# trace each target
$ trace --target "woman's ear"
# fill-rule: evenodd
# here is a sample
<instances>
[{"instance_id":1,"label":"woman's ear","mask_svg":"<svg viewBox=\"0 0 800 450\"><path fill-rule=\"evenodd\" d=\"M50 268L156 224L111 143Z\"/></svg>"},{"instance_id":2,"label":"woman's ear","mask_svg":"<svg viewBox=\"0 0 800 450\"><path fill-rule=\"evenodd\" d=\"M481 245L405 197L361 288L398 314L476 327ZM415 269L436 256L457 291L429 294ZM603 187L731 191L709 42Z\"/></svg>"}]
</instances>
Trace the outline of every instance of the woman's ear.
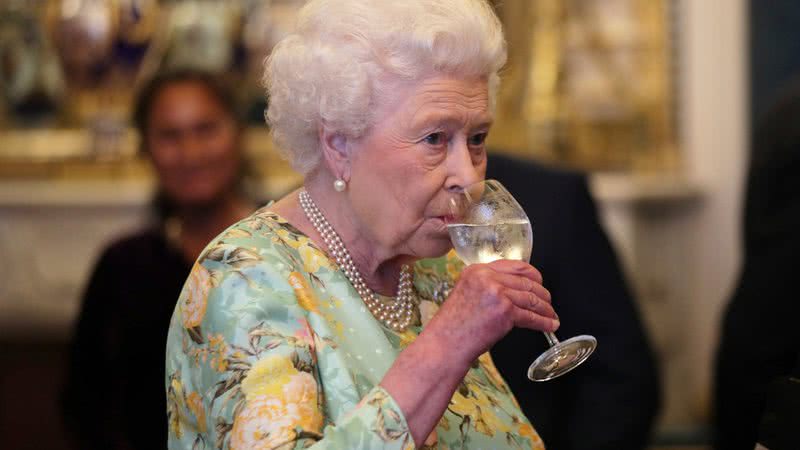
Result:
<instances>
[{"instance_id":1,"label":"woman's ear","mask_svg":"<svg viewBox=\"0 0 800 450\"><path fill-rule=\"evenodd\" d=\"M348 138L341 133L330 130L321 125L318 132L322 153L327 167L334 177L348 182L350 178L351 168L351 156Z\"/></svg>"}]
</instances>

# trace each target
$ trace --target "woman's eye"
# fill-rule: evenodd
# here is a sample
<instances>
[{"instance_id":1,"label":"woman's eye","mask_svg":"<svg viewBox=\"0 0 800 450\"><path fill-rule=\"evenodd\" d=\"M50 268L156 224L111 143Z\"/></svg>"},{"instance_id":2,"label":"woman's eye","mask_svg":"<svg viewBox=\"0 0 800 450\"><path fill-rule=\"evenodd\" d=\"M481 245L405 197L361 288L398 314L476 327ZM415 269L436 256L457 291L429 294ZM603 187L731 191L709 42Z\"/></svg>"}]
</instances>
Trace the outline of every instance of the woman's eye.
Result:
<instances>
[{"instance_id":1,"label":"woman's eye","mask_svg":"<svg viewBox=\"0 0 800 450\"><path fill-rule=\"evenodd\" d=\"M445 138L444 137L444 133L440 132L436 132L436 133L429 134L429 135L425 137L424 141L429 145L438 146L444 143Z\"/></svg>"},{"instance_id":2,"label":"woman's eye","mask_svg":"<svg viewBox=\"0 0 800 450\"><path fill-rule=\"evenodd\" d=\"M474 146L479 146L483 145L487 137L488 133L480 133L470 137L469 141L469 145Z\"/></svg>"}]
</instances>

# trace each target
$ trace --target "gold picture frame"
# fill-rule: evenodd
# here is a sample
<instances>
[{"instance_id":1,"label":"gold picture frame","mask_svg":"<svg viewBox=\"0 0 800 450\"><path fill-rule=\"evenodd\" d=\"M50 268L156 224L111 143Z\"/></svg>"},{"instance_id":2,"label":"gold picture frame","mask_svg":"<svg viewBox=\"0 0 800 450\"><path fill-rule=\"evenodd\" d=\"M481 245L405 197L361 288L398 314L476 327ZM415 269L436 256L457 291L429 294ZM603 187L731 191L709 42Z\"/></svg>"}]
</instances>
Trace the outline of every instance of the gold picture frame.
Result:
<instances>
[{"instance_id":1,"label":"gold picture frame","mask_svg":"<svg viewBox=\"0 0 800 450\"><path fill-rule=\"evenodd\" d=\"M504 0L495 2L498 14L504 24L509 48L509 58L498 97L496 120L490 139L491 146L515 154L588 170L641 171L667 171L676 169L679 162L675 133L675 100L673 72L673 36L672 15L675 0Z\"/></svg>"}]
</instances>

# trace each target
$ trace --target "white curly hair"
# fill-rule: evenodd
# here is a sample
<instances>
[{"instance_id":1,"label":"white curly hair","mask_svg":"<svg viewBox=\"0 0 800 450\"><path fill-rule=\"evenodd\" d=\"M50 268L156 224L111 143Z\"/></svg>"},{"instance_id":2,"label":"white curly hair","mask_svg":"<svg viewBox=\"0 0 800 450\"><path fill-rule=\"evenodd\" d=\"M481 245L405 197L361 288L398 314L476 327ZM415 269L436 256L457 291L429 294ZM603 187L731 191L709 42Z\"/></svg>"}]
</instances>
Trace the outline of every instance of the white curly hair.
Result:
<instances>
[{"instance_id":1,"label":"white curly hair","mask_svg":"<svg viewBox=\"0 0 800 450\"><path fill-rule=\"evenodd\" d=\"M377 119L373 114L381 98L391 87L391 81L418 80L436 74L487 78L492 106L499 83L498 72L505 63L507 55L501 24L490 5L484 0L311 0L300 11L295 30L276 45L265 64L264 82L269 102L266 119L271 128L275 144L294 169L304 175L316 168L321 158L318 131L321 126L352 138L362 137Z\"/></svg>"}]
</instances>

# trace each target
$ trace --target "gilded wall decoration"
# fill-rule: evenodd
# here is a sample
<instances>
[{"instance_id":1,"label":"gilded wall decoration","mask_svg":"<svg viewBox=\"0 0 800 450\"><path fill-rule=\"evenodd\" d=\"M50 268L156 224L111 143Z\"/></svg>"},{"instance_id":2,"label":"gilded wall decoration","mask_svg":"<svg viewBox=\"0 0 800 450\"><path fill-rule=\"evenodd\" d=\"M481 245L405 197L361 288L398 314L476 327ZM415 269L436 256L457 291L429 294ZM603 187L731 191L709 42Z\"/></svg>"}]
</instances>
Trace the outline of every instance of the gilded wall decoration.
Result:
<instances>
[{"instance_id":1,"label":"gilded wall decoration","mask_svg":"<svg viewBox=\"0 0 800 450\"><path fill-rule=\"evenodd\" d=\"M0 7L0 160L47 160L48 148L36 149L37 134L47 134L57 146L57 133L89 133L87 148L74 150L85 161L126 160L132 153L128 128L131 99L138 84L159 69L191 66L220 73L238 87L242 110L255 127L263 127L263 112L266 102L260 83L262 64L274 44L289 31L304 0L6 0ZM490 139L491 147L526 156L593 170L669 170L679 165L675 139L670 8L675 0L494 0L506 28L510 62L504 71L495 126ZM23 142L31 135L31 147L10 148L10 144ZM65 150L53 150L51 161L62 161Z\"/></svg>"}]
</instances>

